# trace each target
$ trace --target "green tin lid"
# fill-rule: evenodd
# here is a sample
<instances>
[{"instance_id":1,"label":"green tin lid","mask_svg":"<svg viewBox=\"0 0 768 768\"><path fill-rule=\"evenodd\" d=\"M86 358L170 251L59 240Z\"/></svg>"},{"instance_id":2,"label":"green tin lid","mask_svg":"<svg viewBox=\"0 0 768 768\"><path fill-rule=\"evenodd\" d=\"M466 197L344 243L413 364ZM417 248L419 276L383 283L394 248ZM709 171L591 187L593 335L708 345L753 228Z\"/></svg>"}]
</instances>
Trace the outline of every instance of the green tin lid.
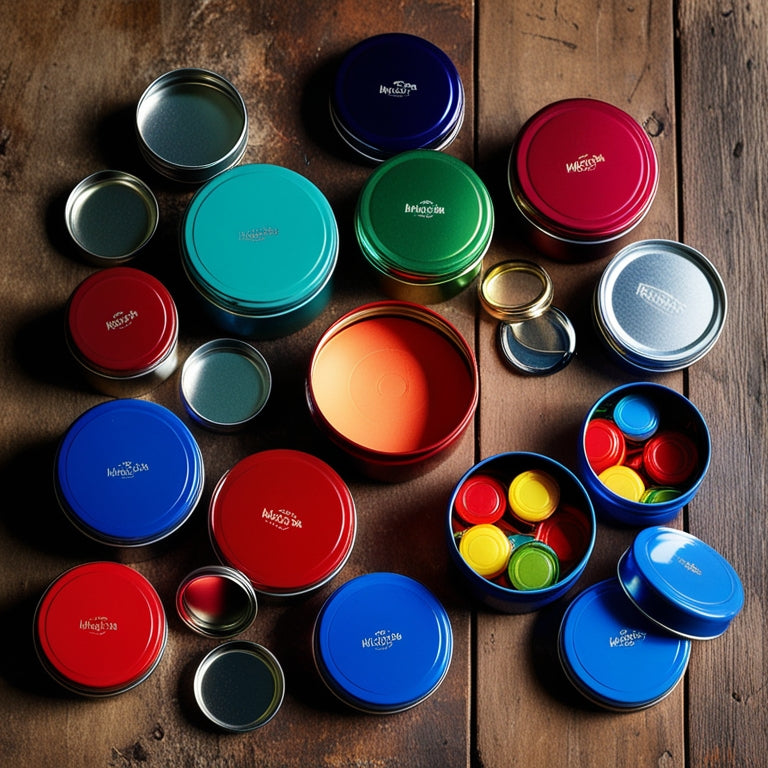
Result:
<instances>
[{"instance_id":1,"label":"green tin lid","mask_svg":"<svg viewBox=\"0 0 768 768\"><path fill-rule=\"evenodd\" d=\"M513 551L508 564L508 576L514 588L521 590L542 589L550 586L556 582L559 577L560 570L559 559L552 548L540 541L533 541L524 544Z\"/></svg>"},{"instance_id":2,"label":"green tin lid","mask_svg":"<svg viewBox=\"0 0 768 768\"><path fill-rule=\"evenodd\" d=\"M485 186L473 169L457 158L436 150L415 150L402 153L386 161L373 172L361 191L355 215L356 234L363 254L377 271L402 281L416 283L431 283L459 280L467 273L478 272L493 232L494 214L490 196Z\"/></svg>"}]
</instances>

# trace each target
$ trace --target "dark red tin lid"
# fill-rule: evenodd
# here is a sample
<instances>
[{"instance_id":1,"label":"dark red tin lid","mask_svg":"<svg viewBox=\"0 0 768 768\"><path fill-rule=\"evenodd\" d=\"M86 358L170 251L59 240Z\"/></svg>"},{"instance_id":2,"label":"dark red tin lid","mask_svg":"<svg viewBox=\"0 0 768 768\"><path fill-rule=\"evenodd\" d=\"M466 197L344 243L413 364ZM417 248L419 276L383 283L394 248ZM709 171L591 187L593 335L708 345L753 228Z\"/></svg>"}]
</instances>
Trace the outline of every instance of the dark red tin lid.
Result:
<instances>
[{"instance_id":1,"label":"dark red tin lid","mask_svg":"<svg viewBox=\"0 0 768 768\"><path fill-rule=\"evenodd\" d=\"M35 616L36 646L41 660L52 676L66 687L79 693L96 696L115 694L131 688L146 678L158 663L164 649L167 635L166 619L162 603L155 589L143 575L128 566L112 562L94 562L74 567L60 575L48 588L41 599Z\"/></svg>"},{"instance_id":2,"label":"dark red tin lid","mask_svg":"<svg viewBox=\"0 0 768 768\"><path fill-rule=\"evenodd\" d=\"M98 372L119 376L137 375L153 368L169 355L175 347L178 335L178 313L171 294L159 280L146 272L130 267L114 267L93 273L76 288L69 300L67 311L67 325L68 337L73 353L85 366Z\"/></svg>"},{"instance_id":3,"label":"dark red tin lid","mask_svg":"<svg viewBox=\"0 0 768 768\"><path fill-rule=\"evenodd\" d=\"M576 507L568 505L561 505L553 515L537 524L535 532L536 539L546 544L554 550L563 566L567 567L581 559L588 549L591 533L589 521L585 513Z\"/></svg>"},{"instance_id":4,"label":"dark red tin lid","mask_svg":"<svg viewBox=\"0 0 768 768\"><path fill-rule=\"evenodd\" d=\"M698 460L698 450L692 439L680 432L666 431L658 434L646 442L643 452L643 464L645 472L655 483L674 486L682 484L694 473Z\"/></svg>"},{"instance_id":5,"label":"dark red tin lid","mask_svg":"<svg viewBox=\"0 0 768 768\"><path fill-rule=\"evenodd\" d=\"M545 107L530 118L520 131L510 158L509 176L510 188L519 207L532 222L554 236L577 241L598 241L611 239L625 233L641 220L651 205L658 185L658 165L654 149L643 127L624 111L608 103L593 99L578 98L559 101Z\"/></svg>"},{"instance_id":6,"label":"dark red tin lid","mask_svg":"<svg viewBox=\"0 0 768 768\"><path fill-rule=\"evenodd\" d=\"M253 454L241 460L222 476L213 492L209 512L209 527L213 546L222 561L246 575L258 592L287 596L307 592L329 581L344 565L352 549L356 532L356 511L350 491L340 476L329 465L309 454L291 449L274 449Z\"/></svg>"},{"instance_id":7,"label":"dark red tin lid","mask_svg":"<svg viewBox=\"0 0 768 768\"><path fill-rule=\"evenodd\" d=\"M594 418L588 422L584 437L584 448L586 457L595 474L599 474L604 470L612 466L623 463L626 453L626 445L623 435L617 426L610 419Z\"/></svg>"},{"instance_id":8,"label":"dark red tin lid","mask_svg":"<svg viewBox=\"0 0 768 768\"><path fill-rule=\"evenodd\" d=\"M483 523L494 523L501 518L507 508L507 493L502 484L492 476L483 474L478 474L470 477L462 484L457 493L454 504L457 514L467 523L472 525Z\"/></svg>"}]
</instances>

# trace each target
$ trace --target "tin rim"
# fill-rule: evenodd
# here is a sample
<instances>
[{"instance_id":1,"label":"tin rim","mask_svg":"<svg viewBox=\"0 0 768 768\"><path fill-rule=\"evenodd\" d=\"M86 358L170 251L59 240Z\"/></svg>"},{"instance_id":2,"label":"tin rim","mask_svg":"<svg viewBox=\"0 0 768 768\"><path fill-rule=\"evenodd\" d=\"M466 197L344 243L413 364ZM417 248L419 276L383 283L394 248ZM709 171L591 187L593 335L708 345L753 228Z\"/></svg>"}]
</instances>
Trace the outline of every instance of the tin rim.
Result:
<instances>
[{"instance_id":1,"label":"tin rim","mask_svg":"<svg viewBox=\"0 0 768 768\"><path fill-rule=\"evenodd\" d=\"M478 286L478 295L483 309L493 318L509 322L520 322L540 316L548 310L551 305L554 292L553 282L548 272L538 264L528 260L510 260L497 263L485 272ZM521 274L534 276L538 290L529 298L520 301L519 297L511 298L509 285L510 278Z\"/></svg>"},{"instance_id":2,"label":"tin rim","mask_svg":"<svg viewBox=\"0 0 768 768\"><path fill-rule=\"evenodd\" d=\"M207 180L236 164L246 152L248 136L248 118L245 102L233 84L217 73L202 68L181 68L165 73L152 82L140 97L136 109L136 127L140 150L148 164L161 174L176 181L199 183ZM200 136L208 136L210 140L201 145ZM171 135L165 135L170 129Z\"/></svg>"}]
</instances>

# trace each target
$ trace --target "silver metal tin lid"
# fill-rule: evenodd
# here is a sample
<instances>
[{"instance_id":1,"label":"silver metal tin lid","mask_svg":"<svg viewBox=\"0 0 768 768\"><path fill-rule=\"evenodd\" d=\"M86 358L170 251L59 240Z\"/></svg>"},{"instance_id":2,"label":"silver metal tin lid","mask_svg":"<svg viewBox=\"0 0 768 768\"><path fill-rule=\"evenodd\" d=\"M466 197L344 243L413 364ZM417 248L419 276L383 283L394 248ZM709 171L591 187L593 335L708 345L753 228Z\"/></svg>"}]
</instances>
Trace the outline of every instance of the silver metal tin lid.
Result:
<instances>
[{"instance_id":1,"label":"silver metal tin lid","mask_svg":"<svg viewBox=\"0 0 768 768\"><path fill-rule=\"evenodd\" d=\"M136 110L136 124L139 146L146 161L158 172L177 181L198 183L206 181L237 163L246 151L248 133L248 120L246 106L238 90L221 75L200 68L184 68L171 71L159 77L149 85L140 98Z\"/></svg>"},{"instance_id":2,"label":"silver metal tin lid","mask_svg":"<svg viewBox=\"0 0 768 768\"><path fill-rule=\"evenodd\" d=\"M632 243L617 253L604 270L594 293L593 316L597 330L608 348L631 367L648 372L664 372L682 369L697 361L711 349L722 331L727 309L726 293L721 277L710 261L694 248L676 241L653 239Z\"/></svg>"},{"instance_id":3,"label":"silver metal tin lid","mask_svg":"<svg viewBox=\"0 0 768 768\"><path fill-rule=\"evenodd\" d=\"M125 263L150 241L157 228L159 216L158 202L150 189L143 181L129 173L115 170L103 170L91 174L76 185L68 197L65 208L65 220L69 234L90 262L100 266L105 266Z\"/></svg>"}]
</instances>

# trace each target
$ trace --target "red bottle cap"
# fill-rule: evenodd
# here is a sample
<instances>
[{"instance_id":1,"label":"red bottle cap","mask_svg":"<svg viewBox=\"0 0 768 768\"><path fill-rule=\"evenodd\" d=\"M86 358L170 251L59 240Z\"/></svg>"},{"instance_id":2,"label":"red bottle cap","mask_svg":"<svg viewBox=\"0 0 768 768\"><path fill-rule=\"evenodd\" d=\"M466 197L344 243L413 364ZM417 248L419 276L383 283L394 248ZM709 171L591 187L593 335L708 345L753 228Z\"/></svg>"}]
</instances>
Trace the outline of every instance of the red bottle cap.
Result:
<instances>
[{"instance_id":1,"label":"red bottle cap","mask_svg":"<svg viewBox=\"0 0 768 768\"><path fill-rule=\"evenodd\" d=\"M624 438L621 432L611 420L600 418L593 418L589 422L585 431L584 446L586 457L595 474L599 474L606 469L612 466L622 464L626 455L626 447Z\"/></svg>"},{"instance_id":2,"label":"red bottle cap","mask_svg":"<svg viewBox=\"0 0 768 768\"><path fill-rule=\"evenodd\" d=\"M461 486L456 496L455 503L456 513L468 524L494 523L500 519L504 513L507 504L506 491L500 482L491 476L482 474L470 476Z\"/></svg>"},{"instance_id":3,"label":"red bottle cap","mask_svg":"<svg viewBox=\"0 0 768 768\"><path fill-rule=\"evenodd\" d=\"M645 444L643 455L644 469L653 482L661 485L672 486L679 485L687 481L694 472L698 462L698 450L693 440L683 433L667 431L656 435Z\"/></svg>"},{"instance_id":4,"label":"red bottle cap","mask_svg":"<svg viewBox=\"0 0 768 768\"><path fill-rule=\"evenodd\" d=\"M586 552L589 544L591 531L587 517L582 511L569 505L563 505L549 518L539 523L536 528L535 535L536 539L546 544L554 550L563 566L568 566L580 560Z\"/></svg>"}]
</instances>

